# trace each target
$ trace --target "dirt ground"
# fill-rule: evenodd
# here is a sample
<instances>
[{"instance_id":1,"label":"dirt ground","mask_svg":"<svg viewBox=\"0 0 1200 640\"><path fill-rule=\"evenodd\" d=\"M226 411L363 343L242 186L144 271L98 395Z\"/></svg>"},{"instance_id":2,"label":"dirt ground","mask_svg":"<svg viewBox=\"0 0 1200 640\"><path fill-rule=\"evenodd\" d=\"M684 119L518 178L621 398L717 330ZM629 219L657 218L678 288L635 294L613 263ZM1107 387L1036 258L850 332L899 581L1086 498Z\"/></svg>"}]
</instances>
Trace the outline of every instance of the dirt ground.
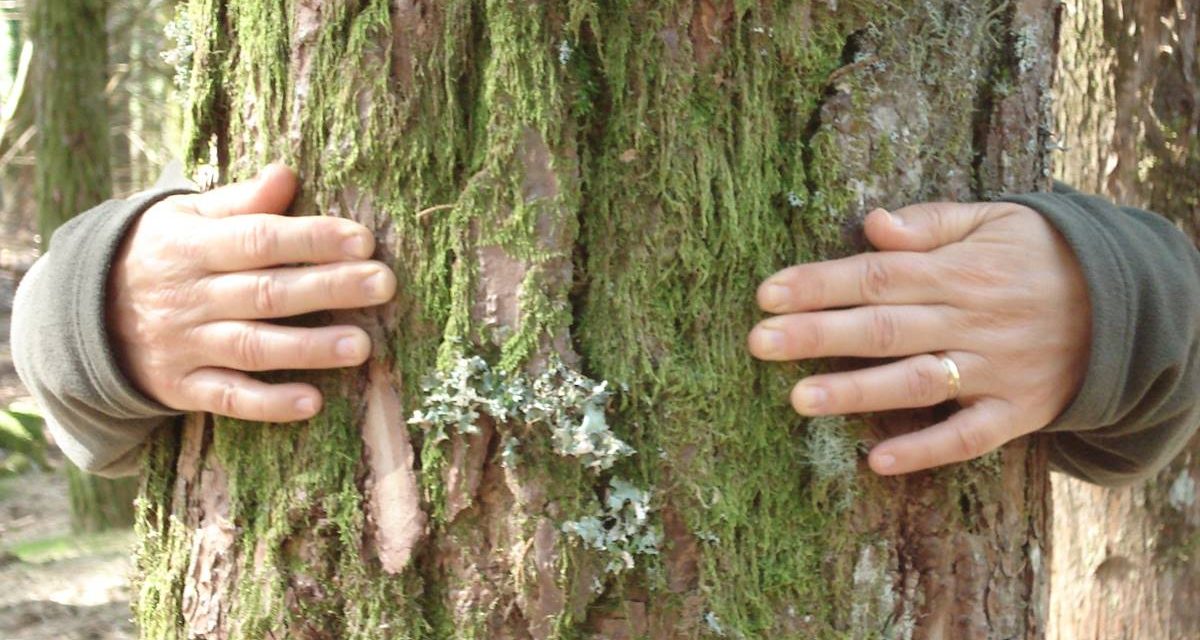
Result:
<instances>
[{"instance_id":1,"label":"dirt ground","mask_svg":"<svg viewBox=\"0 0 1200 640\"><path fill-rule=\"evenodd\" d=\"M128 581L132 533L123 531L77 536L70 533L67 482L61 471L33 471L0 480L0 640L125 640L137 637L130 617ZM7 233L0 236L0 407L27 395L12 367L9 331L12 298L19 278L35 257L32 236ZM59 465L66 463L55 451L52 459Z\"/></svg>"}]
</instances>

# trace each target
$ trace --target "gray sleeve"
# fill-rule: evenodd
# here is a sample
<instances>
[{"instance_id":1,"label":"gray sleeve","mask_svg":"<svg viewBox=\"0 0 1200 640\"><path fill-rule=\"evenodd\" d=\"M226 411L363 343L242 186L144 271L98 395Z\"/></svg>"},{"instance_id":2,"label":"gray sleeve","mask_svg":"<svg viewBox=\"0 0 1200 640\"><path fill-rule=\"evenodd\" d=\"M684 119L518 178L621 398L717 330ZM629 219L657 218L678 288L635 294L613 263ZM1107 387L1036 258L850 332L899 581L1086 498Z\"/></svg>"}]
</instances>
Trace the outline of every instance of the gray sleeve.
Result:
<instances>
[{"instance_id":1,"label":"gray sleeve","mask_svg":"<svg viewBox=\"0 0 1200 640\"><path fill-rule=\"evenodd\" d=\"M1188 238L1165 218L1137 209L1117 206L1101 198L1085 195L1059 184L1053 193L1038 193L1004 198L1036 209L1057 228L1075 252L1087 281L1092 313L1092 342L1088 367L1081 390L1064 412L1042 432L1049 442L1052 464L1066 473L1097 484L1115 486L1140 481L1159 471L1181 451L1200 425L1200 256Z\"/></svg>"},{"instance_id":2,"label":"gray sleeve","mask_svg":"<svg viewBox=\"0 0 1200 640\"><path fill-rule=\"evenodd\" d=\"M151 191L126 200L106 202L68 221L51 237L50 250L36 262L23 279L15 296L11 332L13 356L18 375L46 414L47 425L64 454L84 470L106 476L136 474L141 445L152 431L180 414L149 399L136 390L121 371L110 346L105 315L107 282L111 264L127 229L146 209L165 197L190 191L180 188Z\"/></svg>"}]
</instances>

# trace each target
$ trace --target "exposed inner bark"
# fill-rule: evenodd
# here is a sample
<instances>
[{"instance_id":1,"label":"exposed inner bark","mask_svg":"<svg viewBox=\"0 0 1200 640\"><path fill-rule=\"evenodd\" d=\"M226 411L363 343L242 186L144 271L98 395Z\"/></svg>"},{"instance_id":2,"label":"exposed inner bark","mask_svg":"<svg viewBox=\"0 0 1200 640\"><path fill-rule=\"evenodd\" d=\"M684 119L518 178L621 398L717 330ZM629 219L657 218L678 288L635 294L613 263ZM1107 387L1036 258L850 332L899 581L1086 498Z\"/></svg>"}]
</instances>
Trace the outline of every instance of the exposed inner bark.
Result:
<instances>
[{"instance_id":1,"label":"exposed inner bark","mask_svg":"<svg viewBox=\"0 0 1200 640\"><path fill-rule=\"evenodd\" d=\"M399 397L387 371L378 363L371 363L366 396L366 413L361 427L367 471L366 494L376 551L384 571L395 574L407 568L417 542L425 535L426 519L420 503L420 494L414 467L415 458Z\"/></svg>"}]
</instances>

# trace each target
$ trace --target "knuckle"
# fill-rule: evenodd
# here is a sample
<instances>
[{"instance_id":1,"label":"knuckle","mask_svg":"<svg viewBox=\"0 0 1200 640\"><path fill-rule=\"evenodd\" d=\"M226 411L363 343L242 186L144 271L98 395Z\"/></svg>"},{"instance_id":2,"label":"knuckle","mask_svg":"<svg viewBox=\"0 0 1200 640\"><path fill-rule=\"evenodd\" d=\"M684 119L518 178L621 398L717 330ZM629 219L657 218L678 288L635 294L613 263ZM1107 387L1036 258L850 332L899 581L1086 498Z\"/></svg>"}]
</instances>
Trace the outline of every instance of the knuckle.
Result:
<instances>
[{"instance_id":1,"label":"knuckle","mask_svg":"<svg viewBox=\"0 0 1200 640\"><path fill-rule=\"evenodd\" d=\"M353 299L356 292L362 291L362 287L356 285L356 277L344 269L330 269L321 274L319 281L324 299L331 303L349 298Z\"/></svg>"},{"instance_id":2,"label":"knuckle","mask_svg":"<svg viewBox=\"0 0 1200 640\"><path fill-rule=\"evenodd\" d=\"M285 289L278 279L266 274L255 277L253 288L254 309L259 314L266 317L272 317L281 314L284 307Z\"/></svg>"},{"instance_id":3,"label":"knuckle","mask_svg":"<svg viewBox=\"0 0 1200 640\"><path fill-rule=\"evenodd\" d=\"M241 405L239 390L235 384L231 382L224 382L219 384L212 394L214 395L213 404L217 413L227 416L236 416L240 414L239 410Z\"/></svg>"},{"instance_id":4,"label":"knuckle","mask_svg":"<svg viewBox=\"0 0 1200 640\"><path fill-rule=\"evenodd\" d=\"M805 354L821 354L826 344L825 329L822 322L819 321L805 322L802 326L797 327L798 331L787 332L789 339L794 340ZM798 340L795 336L799 336Z\"/></svg>"},{"instance_id":5,"label":"knuckle","mask_svg":"<svg viewBox=\"0 0 1200 640\"><path fill-rule=\"evenodd\" d=\"M906 390L910 397L922 402L935 402L941 399L938 390L940 385L938 378L934 371L933 366L940 366L922 358L920 362L916 362L909 368L906 378Z\"/></svg>"},{"instance_id":6,"label":"knuckle","mask_svg":"<svg viewBox=\"0 0 1200 640\"><path fill-rule=\"evenodd\" d=\"M860 290L861 296L868 304L881 300L890 285L891 277L890 269L879 259L871 254L867 254L863 262L862 272L860 278Z\"/></svg>"},{"instance_id":7,"label":"knuckle","mask_svg":"<svg viewBox=\"0 0 1200 640\"><path fill-rule=\"evenodd\" d=\"M953 429L957 443L956 445L957 453L961 460L969 460L980 456L987 452L986 442L984 442L982 433L978 430L968 428L962 424L954 424Z\"/></svg>"},{"instance_id":8,"label":"knuckle","mask_svg":"<svg viewBox=\"0 0 1200 640\"><path fill-rule=\"evenodd\" d=\"M883 308L874 308L871 312L869 323L869 342L875 350L881 353L890 353L896 347L898 340L898 329L896 319L893 313Z\"/></svg>"},{"instance_id":9,"label":"knuckle","mask_svg":"<svg viewBox=\"0 0 1200 640\"><path fill-rule=\"evenodd\" d=\"M242 236L243 250L247 255L260 258L267 258L275 253L278 242L278 236L274 228L264 220L255 220L248 225Z\"/></svg>"},{"instance_id":10,"label":"knuckle","mask_svg":"<svg viewBox=\"0 0 1200 640\"><path fill-rule=\"evenodd\" d=\"M264 366L266 357L264 344L258 333L252 330L243 330L238 332L233 344L236 361L243 367L249 370L261 370Z\"/></svg>"}]
</instances>

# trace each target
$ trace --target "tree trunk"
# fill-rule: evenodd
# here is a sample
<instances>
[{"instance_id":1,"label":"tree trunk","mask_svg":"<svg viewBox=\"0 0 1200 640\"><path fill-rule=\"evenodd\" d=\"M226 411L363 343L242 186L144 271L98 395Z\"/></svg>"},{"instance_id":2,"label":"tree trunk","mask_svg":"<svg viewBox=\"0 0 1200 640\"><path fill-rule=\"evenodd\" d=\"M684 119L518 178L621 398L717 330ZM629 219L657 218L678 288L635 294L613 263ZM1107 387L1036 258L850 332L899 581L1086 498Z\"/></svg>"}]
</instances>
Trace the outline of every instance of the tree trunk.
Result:
<instances>
[{"instance_id":1,"label":"tree trunk","mask_svg":"<svg viewBox=\"0 0 1200 640\"><path fill-rule=\"evenodd\" d=\"M31 19L35 53L35 123L38 131L36 179L38 231L45 249L54 230L73 216L109 198L112 188L108 117L105 88L107 80L106 0L56 0L31 3ZM74 530L97 530L133 524L132 496L136 493L136 482L127 479L111 480L87 475L72 467L68 471Z\"/></svg>"},{"instance_id":2,"label":"tree trunk","mask_svg":"<svg viewBox=\"0 0 1200 640\"><path fill-rule=\"evenodd\" d=\"M744 349L757 282L788 264L862 250L859 222L866 210L938 198L965 199L1048 186L1048 87L1056 27L1050 1L586 2L418 1L337 3L194 0L187 9L194 33L187 135L192 163L227 180L249 176L264 162L282 157L300 169L305 189L294 210L353 218L377 230L380 258L395 266L402 291L386 308L305 318L357 322L375 336L376 357L362 369L314 377L328 395L324 413L307 423L280 427L193 416L182 430L163 431L148 454L139 522L137 617L147 638L433 638L1040 638L1045 610L1048 486L1044 454L1025 440L974 463L896 479L871 476L860 455L879 432L927 424L946 408L869 421L801 420L785 400L802 367L753 362Z\"/></svg>"},{"instance_id":3,"label":"tree trunk","mask_svg":"<svg viewBox=\"0 0 1200 640\"><path fill-rule=\"evenodd\" d=\"M134 521L134 502L138 492L138 482L127 479L111 479L101 478L84 472L71 463L66 463L65 470L67 477L71 512L70 516L71 528L74 533L90 532L122 528L128 529Z\"/></svg>"},{"instance_id":4,"label":"tree trunk","mask_svg":"<svg viewBox=\"0 0 1200 640\"><path fill-rule=\"evenodd\" d=\"M1145 207L1174 219L1197 240L1200 219L1200 93L1197 36L1200 1L1073 0L1067 3L1056 115L1065 152L1059 170L1061 178L1086 190L1102 193L1128 205ZM1055 474L1053 484L1055 553L1053 557L1050 637L1071 640L1126 638L1190 639L1200 636L1200 504L1196 499L1196 484L1200 477L1200 439L1172 464L1147 483L1110 491Z\"/></svg>"},{"instance_id":5,"label":"tree trunk","mask_svg":"<svg viewBox=\"0 0 1200 640\"><path fill-rule=\"evenodd\" d=\"M31 3L31 26L35 48L35 122L38 132L36 183L38 210L38 229L45 249L54 230L72 216L105 200L112 193L107 103L104 92L107 78L106 0L57 0Z\"/></svg>"}]
</instances>

